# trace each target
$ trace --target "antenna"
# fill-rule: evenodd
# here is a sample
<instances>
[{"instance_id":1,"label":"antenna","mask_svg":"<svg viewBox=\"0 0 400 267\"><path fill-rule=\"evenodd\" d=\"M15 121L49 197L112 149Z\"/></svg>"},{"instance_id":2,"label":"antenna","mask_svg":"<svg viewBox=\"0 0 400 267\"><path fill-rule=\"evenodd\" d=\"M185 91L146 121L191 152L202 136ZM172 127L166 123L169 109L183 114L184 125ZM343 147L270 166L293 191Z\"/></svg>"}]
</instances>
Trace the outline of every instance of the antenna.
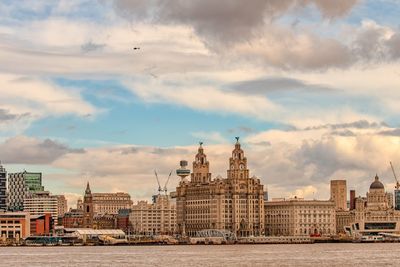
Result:
<instances>
[{"instance_id":1,"label":"antenna","mask_svg":"<svg viewBox=\"0 0 400 267\"><path fill-rule=\"evenodd\" d=\"M396 181L396 185L395 187L396 189L400 189L400 184L398 180L393 166L392 162L390 162L391 167L394 177Z\"/></svg>"},{"instance_id":2,"label":"antenna","mask_svg":"<svg viewBox=\"0 0 400 267\"><path fill-rule=\"evenodd\" d=\"M160 195L161 191L163 191L160 185L160 184L157 172L155 169L154 171L158 185L158 191Z\"/></svg>"},{"instance_id":3,"label":"antenna","mask_svg":"<svg viewBox=\"0 0 400 267\"><path fill-rule=\"evenodd\" d=\"M171 171L164 186L164 190L163 190L165 194L166 196L167 194L167 186L169 181L172 174L172 171Z\"/></svg>"}]
</instances>

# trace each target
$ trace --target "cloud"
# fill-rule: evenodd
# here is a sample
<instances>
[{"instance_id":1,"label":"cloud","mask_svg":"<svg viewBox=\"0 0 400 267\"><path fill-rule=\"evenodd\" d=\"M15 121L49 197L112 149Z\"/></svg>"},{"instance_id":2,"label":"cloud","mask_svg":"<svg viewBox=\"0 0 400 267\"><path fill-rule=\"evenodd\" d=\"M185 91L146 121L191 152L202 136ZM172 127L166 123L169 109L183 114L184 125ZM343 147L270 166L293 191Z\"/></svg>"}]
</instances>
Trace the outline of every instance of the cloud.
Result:
<instances>
[{"instance_id":1,"label":"cloud","mask_svg":"<svg viewBox=\"0 0 400 267\"><path fill-rule=\"evenodd\" d=\"M2 161L8 164L50 164L58 158L64 155L69 153L76 154L76 153L81 154L86 152L82 149L73 149L63 144L57 142L50 139L40 140L35 138L24 136L16 136L6 140L0 144L0 151L2 151Z\"/></svg>"},{"instance_id":2,"label":"cloud","mask_svg":"<svg viewBox=\"0 0 400 267\"><path fill-rule=\"evenodd\" d=\"M91 41L88 42L81 45L81 50L84 54L85 53L91 52L103 49L106 45L104 44L98 44L94 43Z\"/></svg>"},{"instance_id":3,"label":"cloud","mask_svg":"<svg viewBox=\"0 0 400 267\"><path fill-rule=\"evenodd\" d=\"M234 90L246 94L267 94L275 92L291 92L300 91L311 93L328 93L338 91L334 89L327 86L321 85L308 84L308 83L297 79L285 77L267 77L265 78L257 79L238 82L228 85L227 84L228 89Z\"/></svg>"},{"instance_id":4,"label":"cloud","mask_svg":"<svg viewBox=\"0 0 400 267\"><path fill-rule=\"evenodd\" d=\"M258 0L247 3L240 1L225 0L217 1L207 0L183 1L177 0L161 1L153 0L155 1L137 0L133 1L121 0L114 0L115 7L118 12L129 19L143 21L150 21L158 23L183 24L193 27L196 33L210 41L227 42L244 41L256 34L257 30L263 27L265 23L283 15L292 10L295 10L310 5L315 5L325 17L333 18L342 16L348 13L356 3L358 1L352 0L345 0L335 1L335 4L329 4L328 1L314 0L279 0L268 1Z\"/></svg>"},{"instance_id":5,"label":"cloud","mask_svg":"<svg viewBox=\"0 0 400 267\"><path fill-rule=\"evenodd\" d=\"M30 115L29 113L19 114L13 114L9 112L10 111L4 109L0 109L0 123L5 122L17 120L28 116Z\"/></svg>"},{"instance_id":6,"label":"cloud","mask_svg":"<svg viewBox=\"0 0 400 267\"><path fill-rule=\"evenodd\" d=\"M237 93L224 91L215 86L210 85L209 82L205 82L198 78L194 77L190 80L186 80L186 76L175 74L165 78L156 80L152 79L135 79L123 82L125 85L140 98L144 101L150 103L167 103L179 106L188 107L194 110L210 112L214 112L222 114L234 114L266 120L272 119L274 114L280 111L280 107L269 100L268 98L251 95L244 95Z\"/></svg>"},{"instance_id":7,"label":"cloud","mask_svg":"<svg viewBox=\"0 0 400 267\"><path fill-rule=\"evenodd\" d=\"M7 123L7 128L4 127L5 130L13 129L18 133L27 128L32 121L51 116L74 115L84 117L89 114L94 115L101 111L89 103L81 98L80 92L69 88L62 88L49 81L35 77L0 73L0 93L2 96L0 99L1 110L0 108L1 121Z\"/></svg>"}]
</instances>

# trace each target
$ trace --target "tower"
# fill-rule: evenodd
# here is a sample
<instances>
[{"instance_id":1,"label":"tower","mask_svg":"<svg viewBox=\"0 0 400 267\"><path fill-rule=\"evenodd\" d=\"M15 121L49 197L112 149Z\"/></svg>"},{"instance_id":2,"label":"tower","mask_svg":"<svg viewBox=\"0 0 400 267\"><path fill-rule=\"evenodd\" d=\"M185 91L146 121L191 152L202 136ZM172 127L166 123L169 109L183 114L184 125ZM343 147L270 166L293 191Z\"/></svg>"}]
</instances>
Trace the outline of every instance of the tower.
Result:
<instances>
[{"instance_id":1,"label":"tower","mask_svg":"<svg viewBox=\"0 0 400 267\"><path fill-rule=\"evenodd\" d=\"M93 199L90 187L89 182L87 182L87 186L85 192L83 206L83 212L84 216L83 221L83 227L86 228L92 228L93 226L93 218L94 214L93 207Z\"/></svg>"},{"instance_id":2,"label":"tower","mask_svg":"<svg viewBox=\"0 0 400 267\"><path fill-rule=\"evenodd\" d=\"M244 153L239 142L239 137L236 137L236 142L234 150L232 152L232 156L229 160L229 168L227 172L227 178L230 179L244 179L249 178L249 171L247 168L247 159L244 155Z\"/></svg>"},{"instance_id":3,"label":"tower","mask_svg":"<svg viewBox=\"0 0 400 267\"><path fill-rule=\"evenodd\" d=\"M331 180L330 183L330 191L331 197L330 195L331 200L335 202L335 208L338 210L347 210L347 189L346 180Z\"/></svg>"},{"instance_id":4,"label":"tower","mask_svg":"<svg viewBox=\"0 0 400 267\"><path fill-rule=\"evenodd\" d=\"M195 161L193 163L193 172L191 175L191 181L197 183L206 183L211 181L211 174L209 171L209 162L207 161L207 157L204 153L204 150L202 146L203 144L201 141L199 144L198 152L195 157Z\"/></svg>"}]
</instances>

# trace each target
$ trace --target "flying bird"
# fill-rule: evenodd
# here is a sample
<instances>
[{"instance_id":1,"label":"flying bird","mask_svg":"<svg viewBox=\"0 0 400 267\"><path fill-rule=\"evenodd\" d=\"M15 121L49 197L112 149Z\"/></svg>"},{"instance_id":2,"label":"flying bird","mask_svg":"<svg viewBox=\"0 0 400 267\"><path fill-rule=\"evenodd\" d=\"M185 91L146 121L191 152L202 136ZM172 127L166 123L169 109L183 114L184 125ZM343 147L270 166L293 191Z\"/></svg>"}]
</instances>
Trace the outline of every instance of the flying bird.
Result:
<instances>
[{"instance_id":1,"label":"flying bird","mask_svg":"<svg viewBox=\"0 0 400 267\"><path fill-rule=\"evenodd\" d=\"M134 47L133 50L139 50L141 48L139 47Z\"/></svg>"}]
</instances>

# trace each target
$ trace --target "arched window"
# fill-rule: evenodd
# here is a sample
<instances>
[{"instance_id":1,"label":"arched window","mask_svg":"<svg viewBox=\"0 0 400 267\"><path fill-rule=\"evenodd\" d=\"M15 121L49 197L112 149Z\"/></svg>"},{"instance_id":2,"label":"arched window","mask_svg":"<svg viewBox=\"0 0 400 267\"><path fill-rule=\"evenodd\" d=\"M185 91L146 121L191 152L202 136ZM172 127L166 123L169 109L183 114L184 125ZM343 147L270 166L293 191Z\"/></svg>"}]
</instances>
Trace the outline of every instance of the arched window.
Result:
<instances>
[{"instance_id":1,"label":"arched window","mask_svg":"<svg viewBox=\"0 0 400 267\"><path fill-rule=\"evenodd\" d=\"M90 211L90 207L88 206L87 206L87 213L91 212Z\"/></svg>"}]
</instances>

